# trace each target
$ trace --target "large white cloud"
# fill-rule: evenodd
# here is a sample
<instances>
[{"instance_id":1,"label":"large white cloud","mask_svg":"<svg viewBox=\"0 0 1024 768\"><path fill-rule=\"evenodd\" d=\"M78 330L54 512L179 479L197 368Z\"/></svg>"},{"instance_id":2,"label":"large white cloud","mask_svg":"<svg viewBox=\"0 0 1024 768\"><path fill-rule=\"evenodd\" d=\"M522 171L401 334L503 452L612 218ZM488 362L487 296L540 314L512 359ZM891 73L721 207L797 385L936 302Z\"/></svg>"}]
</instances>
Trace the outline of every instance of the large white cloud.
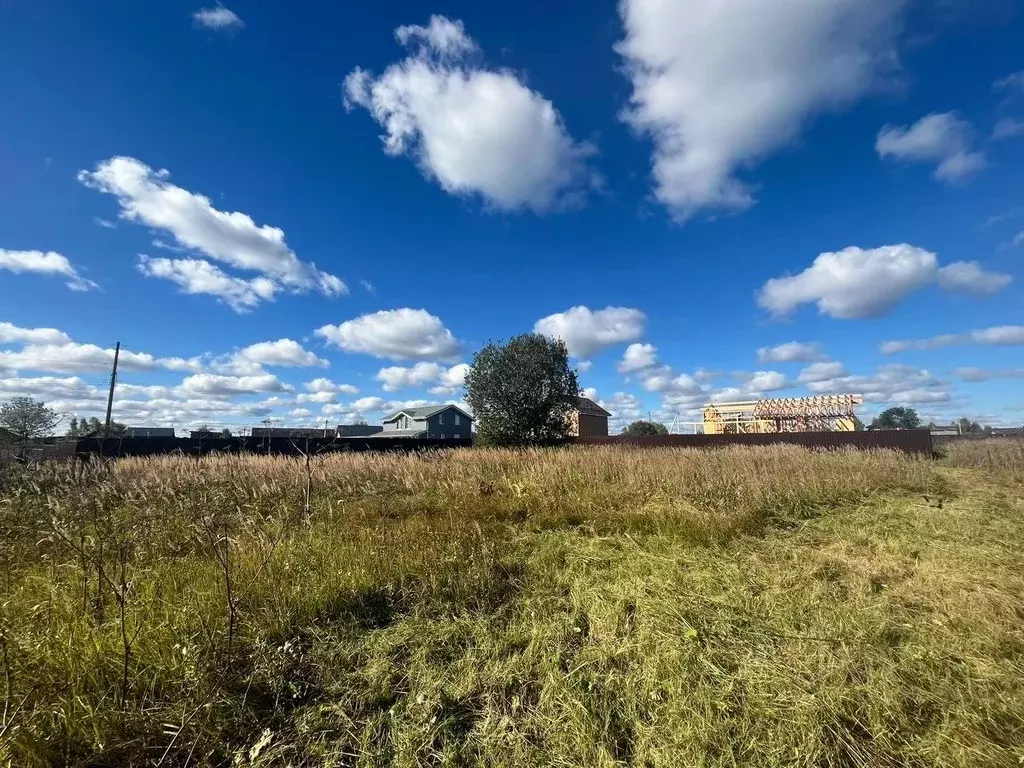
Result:
<instances>
[{"instance_id":1,"label":"large white cloud","mask_svg":"<svg viewBox=\"0 0 1024 768\"><path fill-rule=\"evenodd\" d=\"M876 150L880 157L912 162L932 162L937 164L934 174L937 179L954 182L963 180L983 169L987 163L984 152L973 151L974 133L972 126L954 113L931 113L910 126L886 126L881 129L876 140Z\"/></svg>"},{"instance_id":2,"label":"large white cloud","mask_svg":"<svg viewBox=\"0 0 1024 768\"><path fill-rule=\"evenodd\" d=\"M774 347L762 347L757 350L759 362L809 362L818 361L824 358L820 344L814 343L805 343L793 341L781 344Z\"/></svg>"},{"instance_id":3,"label":"large white cloud","mask_svg":"<svg viewBox=\"0 0 1024 768\"><path fill-rule=\"evenodd\" d=\"M76 291L87 291L99 288L96 283L81 276L76 269L64 255L53 251L45 252L35 250L27 251L8 250L0 248L0 270L6 270L16 274L29 273L51 276L57 276L65 278L67 287Z\"/></svg>"},{"instance_id":4,"label":"large white cloud","mask_svg":"<svg viewBox=\"0 0 1024 768\"><path fill-rule=\"evenodd\" d=\"M534 331L549 337L563 340L570 354L578 358L585 358L612 345L638 340L643 334L646 321L646 315L638 309L622 307L610 307L594 311L585 306L574 306L568 310L542 318L535 323Z\"/></svg>"},{"instance_id":5,"label":"large white cloud","mask_svg":"<svg viewBox=\"0 0 1024 768\"><path fill-rule=\"evenodd\" d=\"M86 186L115 196L121 207L120 218L171 234L179 247L191 250L237 269L256 272L279 288L297 293L316 291L328 296L336 296L348 292L345 284L335 276L317 269L314 264L301 261L285 242L284 232L277 227L256 224L249 215L239 212L224 212L214 208L209 198L170 183L168 170L154 170L135 158L119 156L99 163L95 170L79 172L78 178ZM216 280L216 268L203 271L195 259L174 260L150 259L139 264L145 273L172 280L191 292L214 293L218 281L233 300L225 299L230 305L247 307L274 296L272 291L251 281L248 295L241 285Z\"/></svg>"},{"instance_id":6,"label":"large white cloud","mask_svg":"<svg viewBox=\"0 0 1024 768\"><path fill-rule=\"evenodd\" d=\"M639 133L654 139L653 170L655 196L681 221L701 210L739 210L752 204L753 189L735 173L796 139L806 119L820 111L848 106L895 70L894 34L902 0L648 0L624 0L619 4L626 37L616 48L624 58L634 92L624 118Z\"/></svg>"},{"instance_id":7,"label":"large white cloud","mask_svg":"<svg viewBox=\"0 0 1024 768\"><path fill-rule=\"evenodd\" d=\"M335 325L326 325L316 330L315 334L345 351L370 354L377 357L401 360L431 359L442 360L451 359L459 353L461 345L439 318L422 309L403 308L395 310L386 310L366 315Z\"/></svg>"},{"instance_id":8,"label":"large white cloud","mask_svg":"<svg viewBox=\"0 0 1024 768\"><path fill-rule=\"evenodd\" d=\"M10 343L14 342L31 344L58 345L69 343L71 339L65 332L52 328L20 328L8 322L0 322L0 343Z\"/></svg>"},{"instance_id":9,"label":"large white cloud","mask_svg":"<svg viewBox=\"0 0 1024 768\"><path fill-rule=\"evenodd\" d=\"M883 342L880 346L880 351L884 354L892 354L909 350L932 350L956 345L977 344L981 345L1012 346L1024 345L1024 326L998 326L985 329L974 330L966 333L958 334L945 334L923 339L891 341Z\"/></svg>"},{"instance_id":10,"label":"large white cloud","mask_svg":"<svg viewBox=\"0 0 1024 768\"><path fill-rule=\"evenodd\" d=\"M363 106L382 127L385 151L391 155L409 154L415 158L424 175L437 181L445 191L457 195L478 195L498 209L509 210L528 208L541 213L575 199L591 177L584 160L592 148L573 141L552 103L525 85L522 79L509 70L490 70L480 65L477 45L466 33L461 22L434 15L427 26L406 26L396 29L396 39L411 51L407 58L388 67L379 78L357 67L345 80L346 106Z\"/></svg>"},{"instance_id":11,"label":"large white cloud","mask_svg":"<svg viewBox=\"0 0 1024 768\"><path fill-rule=\"evenodd\" d=\"M182 391L189 393L218 396L272 392L281 392L292 391L293 387L280 381L276 376L267 373L250 376L232 376L209 374L196 374L185 378L180 386Z\"/></svg>"},{"instance_id":12,"label":"large white cloud","mask_svg":"<svg viewBox=\"0 0 1024 768\"><path fill-rule=\"evenodd\" d=\"M294 340L287 338L283 338L275 341L260 342L248 346L240 350L234 355L234 359L260 366L296 367L328 367L329 363Z\"/></svg>"},{"instance_id":13,"label":"large white cloud","mask_svg":"<svg viewBox=\"0 0 1024 768\"><path fill-rule=\"evenodd\" d=\"M797 274L768 280L758 293L758 304L777 316L789 314L802 304L815 303L822 314L841 319L869 318L883 315L913 292L936 281L945 290L964 292L977 296L995 292L1010 282L1009 276L985 272L974 262L957 262L941 269L935 253L907 244L901 244L868 249L850 247L838 252L827 252L818 255L810 267Z\"/></svg>"},{"instance_id":14,"label":"large white cloud","mask_svg":"<svg viewBox=\"0 0 1024 768\"><path fill-rule=\"evenodd\" d=\"M776 371L757 371L751 374L741 374L738 378L743 382L746 389L755 392L768 392L788 388L793 385L786 379L784 374Z\"/></svg>"}]
</instances>

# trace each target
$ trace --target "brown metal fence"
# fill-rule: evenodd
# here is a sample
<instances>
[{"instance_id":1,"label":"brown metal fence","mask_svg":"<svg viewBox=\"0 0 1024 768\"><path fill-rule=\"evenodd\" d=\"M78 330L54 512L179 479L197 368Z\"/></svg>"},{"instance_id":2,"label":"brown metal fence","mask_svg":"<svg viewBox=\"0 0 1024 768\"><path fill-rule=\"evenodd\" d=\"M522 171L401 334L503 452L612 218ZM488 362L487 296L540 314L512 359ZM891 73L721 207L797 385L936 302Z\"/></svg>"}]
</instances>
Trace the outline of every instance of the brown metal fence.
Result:
<instances>
[{"instance_id":1,"label":"brown metal fence","mask_svg":"<svg viewBox=\"0 0 1024 768\"><path fill-rule=\"evenodd\" d=\"M784 444L820 449L887 449L932 455L933 451L932 436L928 429L914 430L876 430L853 432L790 432L769 434L669 435L634 437L621 436L575 438L574 443L581 445L625 445L641 447L667 447L712 448L732 445L759 446Z\"/></svg>"}]
</instances>

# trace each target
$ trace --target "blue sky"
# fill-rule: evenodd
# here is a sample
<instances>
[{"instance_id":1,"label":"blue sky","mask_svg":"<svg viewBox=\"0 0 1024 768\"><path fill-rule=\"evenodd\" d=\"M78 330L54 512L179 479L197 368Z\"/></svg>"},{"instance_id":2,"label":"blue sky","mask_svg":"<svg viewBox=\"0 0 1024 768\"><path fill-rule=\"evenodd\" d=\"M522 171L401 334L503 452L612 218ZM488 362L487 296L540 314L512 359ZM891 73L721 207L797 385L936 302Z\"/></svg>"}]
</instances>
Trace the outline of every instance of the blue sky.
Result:
<instances>
[{"instance_id":1,"label":"blue sky","mask_svg":"<svg viewBox=\"0 0 1024 768\"><path fill-rule=\"evenodd\" d=\"M830 1L695 0L493 5L467 2L289 5L231 0L225 6L201 2L8 4L0 14L0 290L0 397L28 393L71 415L100 415L115 340L125 348L114 417L131 424L251 426L269 418L291 425L378 419L401 403L459 401L461 376L480 344L533 330L564 337L579 364L581 384L624 423L641 416L692 422L705 401L840 392L863 392L865 416L899 403L940 422L964 415L996 425L1024 421L1024 328L1020 306L1024 251L1024 55L1024 19L1011 0Z\"/></svg>"}]
</instances>

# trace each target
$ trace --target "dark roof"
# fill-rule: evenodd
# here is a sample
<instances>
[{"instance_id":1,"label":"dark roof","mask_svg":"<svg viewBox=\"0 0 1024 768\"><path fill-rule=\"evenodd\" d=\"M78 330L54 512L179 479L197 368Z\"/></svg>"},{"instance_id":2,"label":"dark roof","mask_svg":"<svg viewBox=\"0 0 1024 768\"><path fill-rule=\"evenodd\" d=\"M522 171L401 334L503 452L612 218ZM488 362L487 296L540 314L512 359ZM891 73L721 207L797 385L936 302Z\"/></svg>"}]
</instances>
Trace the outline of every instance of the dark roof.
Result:
<instances>
[{"instance_id":1,"label":"dark roof","mask_svg":"<svg viewBox=\"0 0 1024 768\"><path fill-rule=\"evenodd\" d=\"M263 427L253 427L251 434L252 437L304 438L315 438L334 437L335 435L330 429L318 428L298 428L276 427L265 428Z\"/></svg>"},{"instance_id":2,"label":"dark roof","mask_svg":"<svg viewBox=\"0 0 1024 768\"><path fill-rule=\"evenodd\" d=\"M581 414L590 415L611 417L612 414L587 397L579 396L577 399L577 409Z\"/></svg>"},{"instance_id":3,"label":"dark roof","mask_svg":"<svg viewBox=\"0 0 1024 768\"><path fill-rule=\"evenodd\" d=\"M367 425L363 424L349 425L337 425L337 435L340 437L363 437L373 435L383 431L383 427L376 425Z\"/></svg>"},{"instance_id":4,"label":"dark roof","mask_svg":"<svg viewBox=\"0 0 1024 768\"><path fill-rule=\"evenodd\" d=\"M1017 436L1024 435L1024 427L993 427L990 434L1001 436Z\"/></svg>"},{"instance_id":5,"label":"dark roof","mask_svg":"<svg viewBox=\"0 0 1024 768\"><path fill-rule=\"evenodd\" d=\"M401 415L406 415L413 419L418 421L427 419L435 414L448 409L454 409L471 422L474 418L454 404L437 405L407 408L395 412L381 420L385 423L395 420Z\"/></svg>"},{"instance_id":6,"label":"dark roof","mask_svg":"<svg viewBox=\"0 0 1024 768\"><path fill-rule=\"evenodd\" d=\"M428 434L427 430L411 429L403 430L391 430L383 431L367 436L373 438L426 438Z\"/></svg>"},{"instance_id":7,"label":"dark roof","mask_svg":"<svg viewBox=\"0 0 1024 768\"><path fill-rule=\"evenodd\" d=\"M176 437L174 427L132 427L128 426L122 436L135 438L142 437Z\"/></svg>"}]
</instances>

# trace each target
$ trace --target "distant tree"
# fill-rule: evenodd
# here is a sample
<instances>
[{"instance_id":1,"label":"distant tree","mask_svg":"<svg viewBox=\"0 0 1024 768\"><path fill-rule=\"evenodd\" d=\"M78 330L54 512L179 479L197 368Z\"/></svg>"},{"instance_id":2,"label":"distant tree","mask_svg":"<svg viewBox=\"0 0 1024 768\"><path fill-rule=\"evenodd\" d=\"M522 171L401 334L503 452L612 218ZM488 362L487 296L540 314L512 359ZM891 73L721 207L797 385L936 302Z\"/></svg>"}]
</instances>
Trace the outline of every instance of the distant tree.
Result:
<instances>
[{"instance_id":1,"label":"distant tree","mask_svg":"<svg viewBox=\"0 0 1024 768\"><path fill-rule=\"evenodd\" d=\"M14 442L25 446L31 442L51 435L63 417L42 403L26 396L18 396L0 405L0 427L11 435Z\"/></svg>"},{"instance_id":2,"label":"distant tree","mask_svg":"<svg viewBox=\"0 0 1024 768\"><path fill-rule=\"evenodd\" d=\"M94 433L102 435L105 428L105 422L96 417L84 418L80 420L73 417L70 423L69 428L66 434L69 437L83 437ZM122 423L111 420L110 433L113 436L126 434L127 426Z\"/></svg>"},{"instance_id":3,"label":"distant tree","mask_svg":"<svg viewBox=\"0 0 1024 768\"><path fill-rule=\"evenodd\" d=\"M921 421L915 409L900 406L887 409L878 415L872 422L872 427L876 429L915 429L920 427Z\"/></svg>"},{"instance_id":4,"label":"distant tree","mask_svg":"<svg viewBox=\"0 0 1024 768\"><path fill-rule=\"evenodd\" d=\"M854 431L865 431L865 425L863 421L858 417L854 415L853 420Z\"/></svg>"},{"instance_id":5,"label":"distant tree","mask_svg":"<svg viewBox=\"0 0 1024 768\"><path fill-rule=\"evenodd\" d=\"M221 431L221 436L224 437L232 437L232 433L230 429L228 428L223 428Z\"/></svg>"},{"instance_id":6,"label":"distant tree","mask_svg":"<svg viewBox=\"0 0 1024 768\"><path fill-rule=\"evenodd\" d=\"M665 425L657 422L642 420L637 420L628 425L621 433L624 436L632 436L630 437L662 435L668 434L668 430Z\"/></svg>"},{"instance_id":7,"label":"distant tree","mask_svg":"<svg viewBox=\"0 0 1024 768\"><path fill-rule=\"evenodd\" d=\"M476 417L479 439L493 445L524 445L554 441L569 436L569 414L577 405L579 387L576 373L569 366L567 349L561 340L554 340L539 334L525 334L513 338L505 344L491 342L475 354L471 368L466 377L467 400Z\"/></svg>"},{"instance_id":8,"label":"distant tree","mask_svg":"<svg viewBox=\"0 0 1024 768\"><path fill-rule=\"evenodd\" d=\"M966 417L962 417L956 421L956 425L960 434L981 434L987 430L977 422L973 421Z\"/></svg>"}]
</instances>

